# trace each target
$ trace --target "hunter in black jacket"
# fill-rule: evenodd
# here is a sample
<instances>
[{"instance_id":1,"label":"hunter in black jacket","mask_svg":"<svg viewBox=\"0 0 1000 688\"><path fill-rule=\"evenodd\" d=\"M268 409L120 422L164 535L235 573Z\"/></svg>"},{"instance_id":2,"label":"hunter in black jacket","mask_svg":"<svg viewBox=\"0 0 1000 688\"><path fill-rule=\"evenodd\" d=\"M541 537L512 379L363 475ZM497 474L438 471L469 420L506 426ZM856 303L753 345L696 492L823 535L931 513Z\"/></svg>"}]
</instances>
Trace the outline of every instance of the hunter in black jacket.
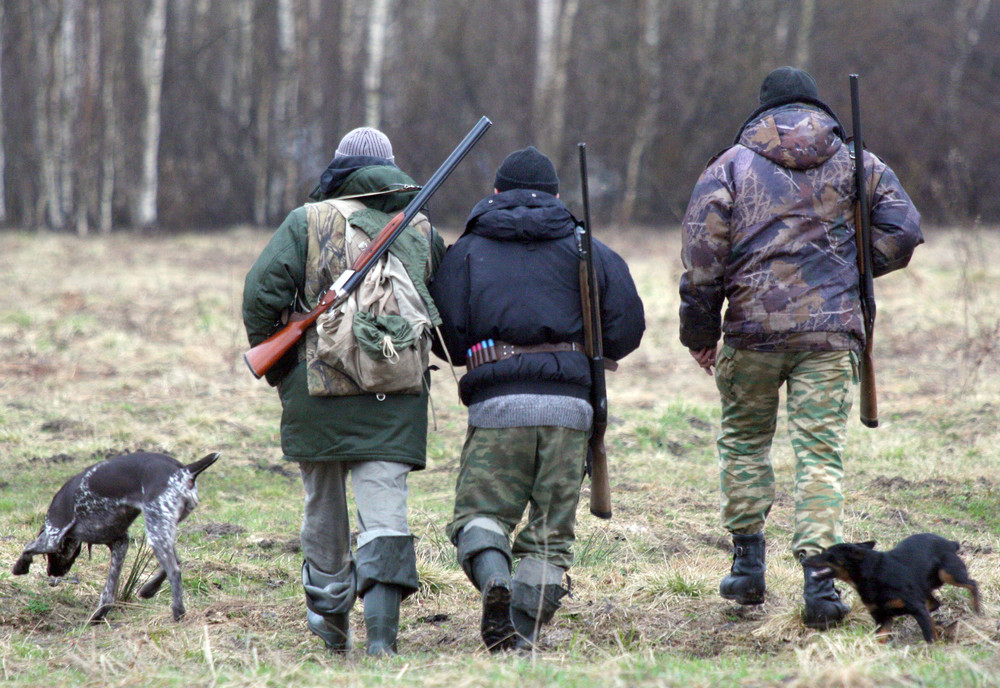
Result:
<instances>
[{"instance_id":1,"label":"hunter in black jacket","mask_svg":"<svg viewBox=\"0 0 1000 688\"><path fill-rule=\"evenodd\" d=\"M592 418L589 363L583 348L584 339L575 219L558 197L558 178L551 161L532 146L509 155L497 171L494 194L478 203L470 214L464 235L448 250L430 289L443 320L442 331L452 363L469 367L459 384L462 401L469 407L468 432L462 454L454 514L447 530L465 572L483 594L482 639L491 650L532 646L539 627L551 618L565 593L561 578L572 563L575 516ZM638 347L645 327L642 303L624 260L608 247L593 239L595 269L600 296L604 357L617 361ZM476 344L493 341L489 363L466 355ZM510 545L510 535L531 503L529 521ZM512 580L510 573L514 558L520 562Z\"/></svg>"}]
</instances>

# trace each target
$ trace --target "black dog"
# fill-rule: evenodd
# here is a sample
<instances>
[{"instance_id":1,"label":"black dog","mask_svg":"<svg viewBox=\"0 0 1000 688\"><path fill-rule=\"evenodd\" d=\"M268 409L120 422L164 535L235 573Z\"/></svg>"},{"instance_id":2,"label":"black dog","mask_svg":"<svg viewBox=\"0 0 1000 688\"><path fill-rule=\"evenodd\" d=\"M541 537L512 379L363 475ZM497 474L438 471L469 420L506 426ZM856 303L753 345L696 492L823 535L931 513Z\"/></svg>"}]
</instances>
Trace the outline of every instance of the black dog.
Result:
<instances>
[{"instance_id":1,"label":"black dog","mask_svg":"<svg viewBox=\"0 0 1000 688\"><path fill-rule=\"evenodd\" d=\"M107 545L111 551L109 574L97 608L89 620L92 624L103 618L113 606L119 578L128 547L128 529L140 512L144 515L147 539L162 569L140 589L139 596L145 598L153 597L166 577L171 583L173 619L178 620L186 613L182 602L181 575L174 545L177 526L198 504L198 495L195 481L198 475L217 460L221 454L212 453L193 463L185 465L165 454L139 452L123 455L94 464L67 481L51 501L43 527L35 540L26 546L11 571L15 575L27 574L34 555L48 555L47 573L51 576L63 576L68 572L80 552L83 543Z\"/></svg>"},{"instance_id":2,"label":"black dog","mask_svg":"<svg viewBox=\"0 0 1000 688\"><path fill-rule=\"evenodd\" d=\"M929 614L941 605L932 592L946 583L969 589L975 614L980 613L977 583L969 577L966 567L957 554L959 543L928 533L908 536L893 549L885 552L874 551L875 541L852 544L837 544L819 554L803 559L803 566L818 569L812 574L819 579L837 578L853 586L877 623L876 634L886 640L894 616L913 615L920 627L924 638L929 644L936 639L936 632Z\"/></svg>"}]
</instances>

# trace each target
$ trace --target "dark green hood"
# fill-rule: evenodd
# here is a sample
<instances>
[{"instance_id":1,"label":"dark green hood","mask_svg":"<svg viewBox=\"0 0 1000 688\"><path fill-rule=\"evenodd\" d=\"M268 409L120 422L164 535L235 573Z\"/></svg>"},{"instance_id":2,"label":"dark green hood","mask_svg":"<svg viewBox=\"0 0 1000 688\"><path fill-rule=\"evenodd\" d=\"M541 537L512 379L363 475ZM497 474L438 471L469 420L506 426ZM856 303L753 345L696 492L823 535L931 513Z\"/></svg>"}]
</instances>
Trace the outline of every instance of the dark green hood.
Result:
<instances>
[{"instance_id":1,"label":"dark green hood","mask_svg":"<svg viewBox=\"0 0 1000 688\"><path fill-rule=\"evenodd\" d=\"M413 199L419 188L414 180L397 167L382 159L360 156L346 156L333 160L322 175L319 183L308 198L315 201L366 194L378 194L363 199L366 206L388 214L393 214L401 210Z\"/></svg>"}]
</instances>

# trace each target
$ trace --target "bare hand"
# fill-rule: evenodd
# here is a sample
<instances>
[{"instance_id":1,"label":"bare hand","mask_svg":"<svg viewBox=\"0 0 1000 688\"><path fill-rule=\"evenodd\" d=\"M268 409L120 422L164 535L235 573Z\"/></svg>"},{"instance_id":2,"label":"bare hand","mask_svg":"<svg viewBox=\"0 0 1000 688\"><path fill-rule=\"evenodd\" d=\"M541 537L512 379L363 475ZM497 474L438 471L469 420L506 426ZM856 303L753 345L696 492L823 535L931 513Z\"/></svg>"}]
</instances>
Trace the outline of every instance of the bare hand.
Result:
<instances>
[{"instance_id":1,"label":"bare hand","mask_svg":"<svg viewBox=\"0 0 1000 688\"><path fill-rule=\"evenodd\" d=\"M692 356L701 368L705 370L706 374L713 375L712 368L715 366L717 353L717 346L713 346L700 349L689 349Z\"/></svg>"}]
</instances>

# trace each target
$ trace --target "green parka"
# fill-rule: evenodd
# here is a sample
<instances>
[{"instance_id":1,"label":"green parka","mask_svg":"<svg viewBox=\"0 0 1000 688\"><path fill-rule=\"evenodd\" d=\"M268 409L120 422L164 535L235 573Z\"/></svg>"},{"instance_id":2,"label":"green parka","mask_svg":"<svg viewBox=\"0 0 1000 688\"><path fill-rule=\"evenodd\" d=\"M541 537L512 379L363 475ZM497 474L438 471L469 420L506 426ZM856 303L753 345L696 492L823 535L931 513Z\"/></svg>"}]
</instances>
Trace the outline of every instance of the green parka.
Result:
<instances>
[{"instance_id":1,"label":"green parka","mask_svg":"<svg viewBox=\"0 0 1000 688\"><path fill-rule=\"evenodd\" d=\"M277 386L282 403L281 440L284 459L294 461L355 461L378 460L393 461L423 468L426 461L427 391L418 395L398 394L381 395L361 394L346 396L311 396L308 392L306 362L301 346L292 351L267 374L268 383ZM243 319L251 346L258 344L273 333L282 315L299 299L311 308L316 302L307 288L309 231L306 207L292 211L279 227L246 276L243 299ZM394 166L381 164L372 165L373 159L347 157L339 161L343 169L335 170L343 179L331 192L321 195L321 200L374 192L396 185L415 185L412 179ZM391 214L403 209L416 192L401 192L362 199L370 206ZM444 253L444 243L439 234L431 229L429 246L431 270L426 279L431 279ZM328 266L334 278L347 266Z\"/></svg>"}]
</instances>

